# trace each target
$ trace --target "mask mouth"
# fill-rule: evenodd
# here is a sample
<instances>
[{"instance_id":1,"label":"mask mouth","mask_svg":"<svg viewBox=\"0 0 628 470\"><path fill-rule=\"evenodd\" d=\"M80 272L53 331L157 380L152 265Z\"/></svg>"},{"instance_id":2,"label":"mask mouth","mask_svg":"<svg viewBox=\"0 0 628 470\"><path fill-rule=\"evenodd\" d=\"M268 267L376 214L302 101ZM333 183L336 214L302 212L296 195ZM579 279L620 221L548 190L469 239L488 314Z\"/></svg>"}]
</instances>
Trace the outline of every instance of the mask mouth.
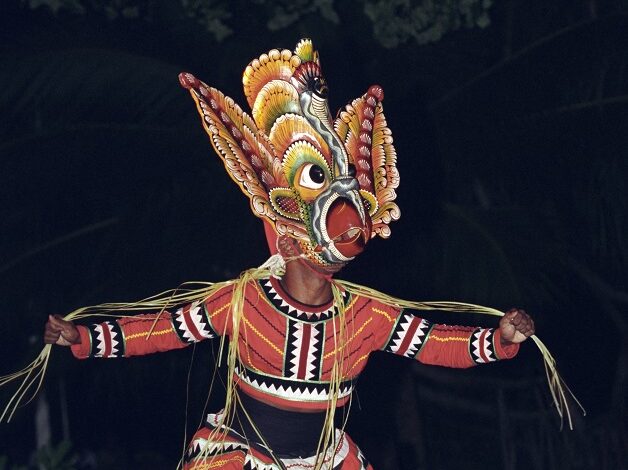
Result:
<instances>
[{"instance_id":1,"label":"mask mouth","mask_svg":"<svg viewBox=\"0 0 628 470\"><path fill-rule=\"evenodd\" d=\"M351 177L338 177L332 183L312 204L311 213L312 241L314 245L322 249L321 256L326 263L344 265L364 250L366 243L370 238L371 232L371 220L365 209L358 190L359 186L357 180Z\"/></svg>"},{"instance_id":2,"label":"mask mouth","mask_svg":"<svg viewBox=\"0 0 628 470\"><path fill-rule=\"evenodd\" d=\"M327 214L326 221L326 227L330 242L328 247L338 251L343 258L350 259L361 253L365 248L366 244L370 237L370 220L368 217L363 221L361 216L357 209L350 200L343 198L338 198L332 204Z\"/></svg>"},{"instance_id":3,"label":"mask mouth","mask_svg":"<svg viewBox=\"0 0 628 470\"><path fill-rule=\"evenodd\" d=\"M348 258L357 256L359 254L364 250L368 239L366 229L354 227L337 236L333 239L334 247L344 256Z\"/></svg>"},{"instance_id":4,"label":"mask mouth","mask_svg":"<svg viewBox=\"0 0 628 470\"><path fill-rule=\"evenodd\" d=\"M363 229L356 227L352 227L339 235L333 238L334 243L337 245L340 243L356 243L361 238L360 236L365 232Z\"/></svg>"}]
</instances>

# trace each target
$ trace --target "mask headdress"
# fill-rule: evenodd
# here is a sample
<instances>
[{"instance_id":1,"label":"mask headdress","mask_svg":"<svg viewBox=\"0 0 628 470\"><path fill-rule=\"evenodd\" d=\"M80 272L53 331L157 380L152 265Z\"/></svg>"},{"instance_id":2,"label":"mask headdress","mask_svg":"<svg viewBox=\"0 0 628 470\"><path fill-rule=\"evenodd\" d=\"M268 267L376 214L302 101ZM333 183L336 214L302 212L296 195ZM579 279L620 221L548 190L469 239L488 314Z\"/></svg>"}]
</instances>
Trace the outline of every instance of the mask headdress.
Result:
<instances>
[{"instance_id":1,"label":"mask headdress","mask_svg":"<svg viewBox=\"0 0 628 470\"><path fill-rule=\"evenodd\" d=\"M322 74L319 58L310 40L299 41L294 51L274 49L254 60L247 66L243 76L244 91L252 112L252 117L243 112L233 101L189 74L181 74L180 81L191 92L212 142L231 176L250 199L254 213L268 222L280 236L296 238L298 248L314 267L324 270L336 270L362 251L368 239L377 234L383 237L391 235L387 224L399 217L399 210L393 201L399 180L392 139L382 111L383 90L375 85L362 97L355 100L333 122L327 100L328 86Z\"/></svg>"}]
</instances>

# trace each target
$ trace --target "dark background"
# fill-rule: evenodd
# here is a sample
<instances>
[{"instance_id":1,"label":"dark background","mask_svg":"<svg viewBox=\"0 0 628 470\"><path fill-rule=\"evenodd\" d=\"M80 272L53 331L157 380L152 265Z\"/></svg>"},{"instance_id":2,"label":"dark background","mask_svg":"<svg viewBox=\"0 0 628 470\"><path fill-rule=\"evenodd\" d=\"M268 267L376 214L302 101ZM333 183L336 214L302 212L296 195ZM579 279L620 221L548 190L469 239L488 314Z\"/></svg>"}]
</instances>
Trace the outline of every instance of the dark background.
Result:
<instances>
[{"instance_id":1,"label":"dark background","mask_svg":"<svg viewBox=\"0 0 628 470\"><path fill-rule=\"evenodd\" d=\"M627 209L628 144L628 3L624 0L532 1L417 1L335 0L302 1L12 0L0 6L0 374L23 368L39 352L45 316L103 302L136 300L192 280L221 281L266 260L262 228L212 150L187 93L178 86L177 74L186 69L245 105L240 76L249 60L274 47L292 49L300 37L312 37L331 89L330 106L336 110L378 82L386 92L384 109L395 140L401 180L397 199L403 218L392 225L392 239L376 241L340 276L404 298L470 301L503 309L521 305L534 315L539 335L556 357L561 374L588 411L584 419L574 406L575 430L562 429L545 384L541 355L529 340L516 360L467 371L449 371L375 353L361 378L348 429L377 469L473 468L616 469L627 467L626 393L628 316ZM0 425L0 468L175 468L184 443L202 418L217 347L208 341L192 349L130 360L75 361L66 350L54 350L42 392L7 424ZM436 313L429 318L440 322L495 325L495 318ZM207 410L220 409L223 393L218 379ZM3 406L16 388L11 384L0 391Z\"/></svg>"}]
</instances>

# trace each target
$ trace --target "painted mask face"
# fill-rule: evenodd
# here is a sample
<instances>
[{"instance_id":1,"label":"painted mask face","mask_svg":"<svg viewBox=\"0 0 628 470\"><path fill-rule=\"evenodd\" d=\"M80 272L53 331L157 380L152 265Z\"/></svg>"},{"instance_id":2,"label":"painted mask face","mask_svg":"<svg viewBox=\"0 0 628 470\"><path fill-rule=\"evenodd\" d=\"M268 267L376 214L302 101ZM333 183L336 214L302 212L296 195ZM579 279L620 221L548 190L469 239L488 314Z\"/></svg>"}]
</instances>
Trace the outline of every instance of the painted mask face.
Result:
<instances>
[{"instance_id":1,"label":"painted mask face","mask_svg":"<svg viewBox=\"0 0 628 470\"><path fill-rule=\"evenodd\" d=\"M311 265L321 271L336 271L362 251L370 238L378 235L386 239L390 234L389 222L400 217L399 209L394 202L399 179L391 133L387 126L382 107L383 92L380 86L371 86L363 96L356 99L332 120L327 99L328 87L321 71L318 55L309 39L299 41L294 51L274 49L251 62L245 70L243 80L245 94L252 111L252 117L247 114L231 99L187 73L180 74L180 83L190 91L215 149L222 159L229 174L249 198L254 214L271 224L278 235L294 238L299 251L304 254Z\"/></svg>"}]
</instances>

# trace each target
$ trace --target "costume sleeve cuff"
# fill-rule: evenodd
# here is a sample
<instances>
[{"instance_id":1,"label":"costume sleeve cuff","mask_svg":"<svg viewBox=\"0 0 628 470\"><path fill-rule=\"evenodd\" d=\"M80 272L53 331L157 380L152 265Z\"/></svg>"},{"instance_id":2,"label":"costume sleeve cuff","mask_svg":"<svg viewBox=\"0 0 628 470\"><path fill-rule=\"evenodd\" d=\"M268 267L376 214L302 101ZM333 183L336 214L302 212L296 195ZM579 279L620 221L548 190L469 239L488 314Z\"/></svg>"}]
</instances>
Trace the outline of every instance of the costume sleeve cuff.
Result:
<instances>
[{"instance_id":1,"label":"costume sleeve cuff","mask_svg":"<svg viewBox=\"0 0 628 470\"><path fill-rule=\"evenodd\" d=\"M81 359L85 359L89 357L91 352L91 339L88 328L83 326L78 325L77 328L79 332L80 336L80 343L71 345L71 349L72 353L76 358Z\"/></svg>"},{"instance_id":2,"label":"costume sleeve cuff","mask_svg":"<svg viewBox=\"0 0 628 470\"><path fill-rule=\"evenodd\" d=\"M510 359L514 357L518 353L520 345L519 343L510 343L503 345L501 341L501 330L497 328L495 331L493 338L494 348L498 359Z\"/></svg>"}]
</instances>

